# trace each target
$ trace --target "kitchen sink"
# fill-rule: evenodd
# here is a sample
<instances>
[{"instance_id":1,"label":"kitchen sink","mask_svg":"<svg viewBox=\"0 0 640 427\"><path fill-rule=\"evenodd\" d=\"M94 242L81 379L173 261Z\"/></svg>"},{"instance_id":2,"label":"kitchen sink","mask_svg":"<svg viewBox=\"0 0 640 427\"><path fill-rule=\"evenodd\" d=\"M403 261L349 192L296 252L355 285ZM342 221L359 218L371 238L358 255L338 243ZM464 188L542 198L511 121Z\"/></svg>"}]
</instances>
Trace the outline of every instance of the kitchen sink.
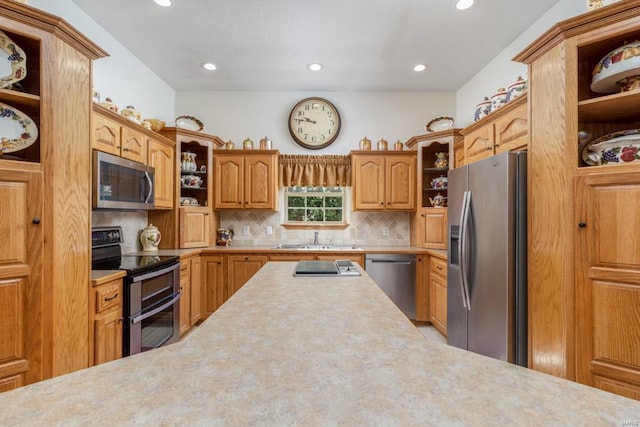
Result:
<instances>
[{"instance_id":1,"label":"kitchen sink","mask_svg":"<svg viewBox=\"0 0 640 427\"><path fill-rule=\"evenodd\" d=\"M303 244L279 244L275 246L274 245L273 249L294 250L327 251L341 251L362 250L363 248L358 246L350 245L325 245Z\"/></svg>"}]
</instances>

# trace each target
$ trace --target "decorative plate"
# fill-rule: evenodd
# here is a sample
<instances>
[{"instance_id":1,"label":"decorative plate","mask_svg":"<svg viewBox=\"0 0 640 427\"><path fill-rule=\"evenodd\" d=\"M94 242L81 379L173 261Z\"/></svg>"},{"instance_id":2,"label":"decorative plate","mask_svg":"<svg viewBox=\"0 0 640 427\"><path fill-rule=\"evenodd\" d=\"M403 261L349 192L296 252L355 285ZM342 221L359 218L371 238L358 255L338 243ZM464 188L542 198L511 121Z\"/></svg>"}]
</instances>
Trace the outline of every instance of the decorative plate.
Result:
<instances>
[{"instance_id":1,"label":"decorative plate","mask_svg":"<svg viewBox=\"0 0 640 427\"><path fill-rule=\"evenodd\" d=\"M624 163L640 161L640 129L630 129L609 134L589 142L583 146L580 154L582 159L586 164L594 166L612 163Z\"/></svg>"},{"instance_id":2,"label":"decorative plate","mask_svg":"<svg viewBox=\"0 0 640 427\"><path fill-rule=\"evenodd\" d=\"M599 61L593 70L592 77L591 90L598 93L613 93L622 90L618 82L629 77L640 75L640 41L635 41L626 44L612 51Z\"/></svg>"},{"instance_id":3,"label":"decorative plate","mask_svg":"<svg viewBox=\"0 0 640 427\"><path fill-rule=\"evenodd\" d=\"M175 123L178 127L189 130L196 131L200 131L204 130L205 126L199 119L194 116L190 115L180 115L175 118Z\"/></svg>"},{"instance_id":4,"label":"decorative plate","mask_svg":"<svg viewBox=\"0 0 640 427\"><path fill-rule=\"evenodd\" d=\"M5 66L0 66L0 73L3 77L0 77L0 88L8 88L13 84L25 78L27 73L26 68L26 56L24 51L7 36L4 32L0 31L0 50L6 54L6 59L11 68L10 72ZM0 60L0 64L4 63Z\"/></svg>"},{"instance_id":5,"label":"decorative plate","mask_svg":"<svg viewBox=\"0 0 640 427\"><path fill-rule=\"evenodd\" d=\"M452 117L446 116L440 116L434 118L427 123L425 127L427 132L434 132L446 130L451 128L455 125L455 121Z\"/></svg>"},{"instance_id":6,"label":"decorative plate","mask_svg":"<svg viewBox=\"0 0 640 427\"><path fill-rule=\"evenodd\" d=\"M22 112L6 104L0 103L0 151L3 153L9 153L19 151L28 147L34 143L38 136L38 128L31 118Z\"/></svg>"}]
</instances>

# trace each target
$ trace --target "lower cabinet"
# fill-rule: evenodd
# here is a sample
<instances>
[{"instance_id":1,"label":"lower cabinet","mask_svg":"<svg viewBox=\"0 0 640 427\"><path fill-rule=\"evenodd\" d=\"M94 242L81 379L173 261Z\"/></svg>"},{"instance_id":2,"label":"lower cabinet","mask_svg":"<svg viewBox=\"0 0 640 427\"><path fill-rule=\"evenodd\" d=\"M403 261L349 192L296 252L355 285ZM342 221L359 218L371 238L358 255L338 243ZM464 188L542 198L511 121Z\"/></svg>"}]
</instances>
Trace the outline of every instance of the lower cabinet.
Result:
<instances>
[{"instance_id":1,"label":"lower cabinet","mask_svg":"<svg viewBox=\"0 0 640 427\"><path fill-rule=\"evenodd\" d=\"M180 290L181 294L180 303L180 335L182 336L192 328L203 316L203 297L204 291L201 285L201 260L199 255L192 255L181 259L180 274Z\"/></svg>"},{"instance_id":2,"label":"lower cabinet","mask_svg":"<svg viewBox=\"0 0 640 427\"><path fill-rule=\"evenodd\" d=\"M430 295L429 290L430 255L416 255L416 282L415 291L416 309L415 311L416 321L431 321L429 299Z\"/></svg>"},{"instance_id":3,"label":"lower cabinet","mask_svg":"<svg viewBox=\"0 0 640 427\"><path fill-rule=\"evenodd\" d=\"M92 343L90 354L90 365L96 365L118 359L122 357L123 329L123 280L119 278L92 288L90 306L90 343Z\"/></svg>"},{"instance_id":4,"label":"lower cabinet","mask_svg":"<svg viewBox=\"0 0 640 427\"><path fill-rule=\"evenodd\" d=\"M203 317L210 315L222 305L225 301L224 270L223 255L200 255L202 302Z\"/></svg>"},{"instance_id":5,"label":"lower cabinet","mask_svg":"<svg viewBox=\"0 0 640 427\"><path fill-rule=\"evenodd\" d=\"M268 260L268 255L259 255L241 254L239 255L225 255L227 272L227 284L226 291L227 291L225 300L229 298L247 282Z\"/></svg>"},{"instance_id":6,"label":"lower cabinet","mask_svg":"<svg viewBox=\"0 0 640 427\"><path fill-rule=\"evenodd\" d=\"M430 260L429 283L429 292L430 320L434 327L445 336L447 335L447 260L432 256Z\"/></svg>"}]
</instances>

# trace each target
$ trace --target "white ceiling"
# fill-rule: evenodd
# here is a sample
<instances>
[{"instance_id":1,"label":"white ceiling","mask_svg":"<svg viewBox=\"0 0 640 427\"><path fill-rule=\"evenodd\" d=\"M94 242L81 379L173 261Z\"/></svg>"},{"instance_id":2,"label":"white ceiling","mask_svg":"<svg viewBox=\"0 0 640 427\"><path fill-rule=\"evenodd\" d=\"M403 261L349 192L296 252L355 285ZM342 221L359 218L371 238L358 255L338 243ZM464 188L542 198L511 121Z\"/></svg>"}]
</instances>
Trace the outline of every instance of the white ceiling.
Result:
<instances>
[{"instance_id":1,"label":"white ceiling","mask_svg":"<svg viewBox=\"0 0 640 427\"><path fill-rule=\"evenodd\" d=\"M152 0L73 0L78 6L118 40L176 91L224 90L317 91L456 91L558 0L478 0L470 10L457 11L454 0L177 0L171 8L159 8ZM318 61L326 67L320 72L307 71L306 65ZM201 63L212 61L220 68L214 72L204 70ZM428 69L420 74L411 69L418 63L427 63Z\"/></svg>"}]
</instances>

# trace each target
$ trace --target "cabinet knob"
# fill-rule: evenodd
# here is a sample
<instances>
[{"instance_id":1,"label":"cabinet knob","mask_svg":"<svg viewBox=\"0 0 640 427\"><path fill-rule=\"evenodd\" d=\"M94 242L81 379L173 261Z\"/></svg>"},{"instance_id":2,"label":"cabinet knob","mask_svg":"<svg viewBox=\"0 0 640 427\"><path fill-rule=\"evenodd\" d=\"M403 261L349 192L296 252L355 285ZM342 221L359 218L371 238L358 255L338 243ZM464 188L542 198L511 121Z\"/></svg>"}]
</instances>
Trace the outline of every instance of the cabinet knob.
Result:
<instances>
[{"instance_id":1,"label":"cabinet knob","mask_svg":"<svg viewBox=\"0 0 640 427\"><path fill-rule=\"evenodd\" d=\"M380 202L380 205L384 205L384 202Z\"/></svg>"},{"instance_id":2,"label":"cabinet knob","mask_svg":"<svg viewBox=\"0 0 640 427\"><path fill-rule=\"evenodd\" d=\"M129 148L124 148L123 151L129 151Z\"/></svg>"},{"instance_id":3,"label":"cabinet knob","mask_svg":"<svg viewBox=\"0 0 640 427\"><path fill-rule=\"evenodd\" d=\"M578 225L579 228L585 228L587 224L584 222L579 222Z\"/></svg>"},{"instance_id":4,"label":"cabinet knob","mask_svg":"<svg viewBox=\"0 0 640 427\"><path fill-rule=\"evenodd\" d=\"M442 266L438 265L435 267L439 270L442 270Z\"/></svg>"},{"instance_id":5,"label":"cabinet knob","mask_svg":"<svg viewBox=\"0 0 640 427\"><path fill-rule=\"evenodd\" d=\"M490 146L486 148L486 151L488 151L492 150L493 147Z\"/></svg>"},{"instance_id":6,"label":"cabinet knob","mask_svg":"<svg viewBox=\"0 0 640 427\"><path fill-rule=\"evenodd\" d=\"M421 214L420 216L424 218L425 216L425 214Z\"/></svg>"},{"instance_id":7,"label":"cabinet knob","mask_svg":"<svg viewBox=\"0 0 640 427\"><path fill-rule=\"evenodd\" d=\"M118 323L123 323L124 322L124 318L122 317L118 319Z\"/></svg>"},{"instance_id":8,"label":"cabinet knob","mask_svg":"<svg viewBox=\"0 0 640 427\"><path fill-rule=\"evenodd\" d=\"M39 218L33 218L32 220L32 224L33 224L37 225L41 223L41 219Z\"/></svg>"}]
</instances>

